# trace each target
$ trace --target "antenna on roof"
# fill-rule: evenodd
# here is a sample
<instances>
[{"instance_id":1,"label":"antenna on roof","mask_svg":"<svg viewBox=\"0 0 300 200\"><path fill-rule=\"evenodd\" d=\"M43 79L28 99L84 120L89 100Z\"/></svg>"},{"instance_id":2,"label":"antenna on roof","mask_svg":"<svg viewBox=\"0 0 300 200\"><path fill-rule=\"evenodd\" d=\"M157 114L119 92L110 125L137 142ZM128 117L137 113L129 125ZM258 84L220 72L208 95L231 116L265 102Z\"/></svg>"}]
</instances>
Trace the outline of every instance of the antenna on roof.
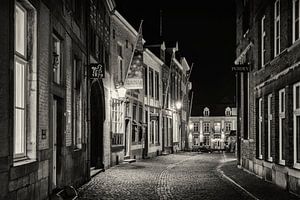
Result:
<instances>
[{"instance_id":1,"label":"antenna on roof","mask_svg":"<svg viewBox=\"0 0 300 200\"><path fill-rule=\"evenodd\" d=\"M159 32L160 30L160 38L162 38L162 33L163 29L162 31L163 26L162 28L163 24L161 23L163 23L162 16L162 10L160 10L160 22L159 23L160 27Z\"/></svg>"}]
</instances>

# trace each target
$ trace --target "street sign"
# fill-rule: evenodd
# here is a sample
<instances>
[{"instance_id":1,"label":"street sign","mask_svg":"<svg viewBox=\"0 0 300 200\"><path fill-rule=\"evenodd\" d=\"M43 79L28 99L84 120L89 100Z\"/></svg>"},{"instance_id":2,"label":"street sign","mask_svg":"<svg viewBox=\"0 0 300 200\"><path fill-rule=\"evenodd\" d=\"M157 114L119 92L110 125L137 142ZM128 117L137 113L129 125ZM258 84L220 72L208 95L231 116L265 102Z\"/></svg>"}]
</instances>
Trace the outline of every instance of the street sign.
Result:
<instances>
[{"instance_id":1,"label":"street sign","mask_svg":"<svg viewBox=\"0 0 300 200\"><path fill-rule=\"evenodd\" d=\"M249 72L249 65L247 64L238 64L240 65L235 65L232 67L232 71L237 72Z\"/></svg>"},{"instance_id":2,"label":"street sign","mask_svg":"<svg viewBox=\"0 0 300 200\"><path fill-rule=\"evenodd\" d=\"M105 73L104 66L102 64L98 63L93 63L89 65L90 69L90 79L100 79L105 77Z\"/></svg>"}]
</instances>

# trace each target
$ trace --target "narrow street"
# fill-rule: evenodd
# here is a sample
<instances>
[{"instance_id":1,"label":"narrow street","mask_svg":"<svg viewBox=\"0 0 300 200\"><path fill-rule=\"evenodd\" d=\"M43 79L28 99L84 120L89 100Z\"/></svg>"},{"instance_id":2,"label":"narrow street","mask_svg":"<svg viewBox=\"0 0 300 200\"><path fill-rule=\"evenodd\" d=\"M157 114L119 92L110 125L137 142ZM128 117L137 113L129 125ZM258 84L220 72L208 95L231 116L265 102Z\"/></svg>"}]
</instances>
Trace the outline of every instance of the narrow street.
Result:
<instances>
[{"instance_id":1,"label":"narrow street","mask_svg":"<svg viewBox=\"0 0 300 200\"><path fill-rule=\"evenodd\" d=\"M93 199L203 199L252 199L246 193L239 189L227 180L223 178L219 169L223 162L234 160L233 155L220 153L215 152L211 154L207 153L200 154L196 153L185 153L173 154L165 156L161 156L147 160L139 161L129 164L122 164L111 168L96 176L88 183L79 189L80 195L80 199L84 200Z\"/></svg>"}]
</instances>

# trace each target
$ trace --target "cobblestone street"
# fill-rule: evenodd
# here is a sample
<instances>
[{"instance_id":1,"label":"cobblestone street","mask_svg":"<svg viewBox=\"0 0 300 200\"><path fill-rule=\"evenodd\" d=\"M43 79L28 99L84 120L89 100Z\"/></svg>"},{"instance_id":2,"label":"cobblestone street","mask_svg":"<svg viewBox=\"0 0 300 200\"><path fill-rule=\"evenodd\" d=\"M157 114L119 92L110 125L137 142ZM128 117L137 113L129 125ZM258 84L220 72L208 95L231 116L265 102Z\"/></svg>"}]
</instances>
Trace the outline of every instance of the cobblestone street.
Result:
<instances>
[{"instance_id":1,"label":"cobblestone street","mask_svg":"<svg viewBox=\"0 0 300 200\"><path fill-rule=\"evenodd\" d=\"M225 156L221 153L214 153L210 154L206 153L201 154L195 153L181 153L162 156L129 164L122 164L109 169L104 172L97 175L88 183L79 189L80 195L80 199L84 200L93 199L252 199L231 183L223 178L217 167L225 160L232 160L232 155Z\"/></svg>"}]
</instances>

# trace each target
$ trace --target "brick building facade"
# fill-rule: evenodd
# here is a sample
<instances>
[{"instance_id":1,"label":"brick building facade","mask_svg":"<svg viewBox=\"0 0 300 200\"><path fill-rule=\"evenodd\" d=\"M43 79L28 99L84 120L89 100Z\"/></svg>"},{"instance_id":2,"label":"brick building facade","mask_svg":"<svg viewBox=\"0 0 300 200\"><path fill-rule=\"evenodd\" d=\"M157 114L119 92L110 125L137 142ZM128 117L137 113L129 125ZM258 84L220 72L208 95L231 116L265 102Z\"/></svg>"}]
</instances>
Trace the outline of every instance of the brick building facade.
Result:
<instances>
[{"instance_id":1,"label":"brick building facade","mask_svg":"<svg viewBox=\"0 0 300 200\"><path fill-rule=\"evenodd\" d=\"M241 150L239 162L243 167L276 184L294 193L300 194L299 183L300 174L298 162L299 148L299 125L300 121L299 116L299 94L300 90L299 83L300 79L299 54L300 49L299 42L299 11L300 9L298 0L285 1L275 0L277 1L236 1L237 11L237 44L235 64L249 64L250 72L237 73L238 111L239 115L238 128L241 138L240 143Z\"/></svg>"}]
</instances>

